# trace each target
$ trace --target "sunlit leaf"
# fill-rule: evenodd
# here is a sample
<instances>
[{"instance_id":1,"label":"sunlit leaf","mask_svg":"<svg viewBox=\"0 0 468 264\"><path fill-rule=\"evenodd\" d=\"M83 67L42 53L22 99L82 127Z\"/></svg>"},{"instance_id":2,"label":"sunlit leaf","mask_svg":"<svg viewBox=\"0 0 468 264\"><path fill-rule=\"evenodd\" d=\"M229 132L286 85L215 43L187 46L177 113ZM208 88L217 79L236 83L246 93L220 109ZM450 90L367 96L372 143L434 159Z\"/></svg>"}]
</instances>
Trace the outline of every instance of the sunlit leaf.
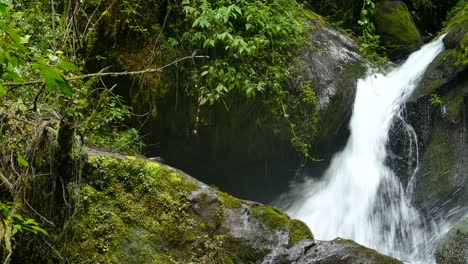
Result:
<instances>
[{"instance_id":1,"label":"sunlit leaf","mask_svg":"<svg viewBox=\"0 0 468 264\"><path fill-rule=\"evenodd\" d=\"M18 164L21 166L25 167L29 167L29 163L21 156L18 156L17 159Z\"/></svg>"}]
</instances>

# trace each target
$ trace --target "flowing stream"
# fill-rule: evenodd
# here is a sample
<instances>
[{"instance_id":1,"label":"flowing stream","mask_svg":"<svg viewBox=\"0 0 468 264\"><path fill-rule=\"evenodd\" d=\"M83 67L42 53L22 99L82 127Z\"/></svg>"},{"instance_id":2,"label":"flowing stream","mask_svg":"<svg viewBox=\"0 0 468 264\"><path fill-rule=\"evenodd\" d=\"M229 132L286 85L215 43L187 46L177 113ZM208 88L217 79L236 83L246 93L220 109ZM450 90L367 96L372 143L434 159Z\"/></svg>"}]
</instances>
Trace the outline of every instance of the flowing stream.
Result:
<instances>
[{"instance_id":1,"label":"flowing stream","mask_svg":"<svg viewBox=\"0 0 468 264\"><path fill-rule=\"evenodd\" d=\"M388 134L392 121L398 114L402 105L414 89L427 67L444 48L442 38L424 46L409 57L405 63L385 74L371 73L365 78L359 80L350 125L351 135L344 150L334 156L330 165L321 180L308 179L292 185L292 190L279 202L292 217L300 219L307 223L317 239L329 240L339 237L348 238L386 254L394 256L408 262L429 263L434 242L433 235L428 231L436 227L422 220L417 210L412 207L399 179L390 168L385 165Z\"/></svg>"}]
</instances>

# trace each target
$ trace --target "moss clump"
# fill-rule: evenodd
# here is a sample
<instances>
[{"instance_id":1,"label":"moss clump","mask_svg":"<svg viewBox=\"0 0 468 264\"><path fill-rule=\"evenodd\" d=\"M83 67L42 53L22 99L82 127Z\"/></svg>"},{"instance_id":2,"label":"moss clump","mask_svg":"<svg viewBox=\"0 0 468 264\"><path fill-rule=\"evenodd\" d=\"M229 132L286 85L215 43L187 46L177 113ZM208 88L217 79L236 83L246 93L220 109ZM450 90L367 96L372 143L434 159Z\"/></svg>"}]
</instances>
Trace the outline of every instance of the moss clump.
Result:
<instances>
[{"instance_id":1,"label":"moss clump","mask_svg":"<svg viewBox=\"0 0 468 264\"><path fill-rule=\"evenodd\" d=\"M304 239L313 239L312 233L305 223L298 220L291 220L289 216L281 211L281 210L273 206L257 205L252 210L254 216L262 222L269 231L273 233L277 230L288 230L290 236L290 240L289 242L293 245L300 241Z\"/></svg>"},{"instance_id":2,"label":"moss clump","mask_svg":"<svg viewBox=\"0 0 468 264\"><path fill-rule=\"evenodd\" d=\"M268 230L272 231L280 229L287 229L288 225L291 220L290 220L289 216L282 212L279 208L272 206L261 205L257 205L252 208L253 215L263 223Z\"/></svg>"},{"instance_id":3,"label":"moss clump","mask_svg":"<svg viewBox=\"0 0 468 264\"><path fill-rule=\"evenodd\" d=\"M301 221L294 219L289 223L290 243L293 245L304 239L313 239L313 235L311 231L307 225Z\"/></svg>"},{"instance_id":4,"label":"moss clump","mask_svg":"<svg viewBox=\"0 0 468 264\"><path fill-rule=\"evenodd\" d=\"M447 263L465 263L468 259L468 218L465 218L457 223L454 227L452 227L449 231L440 241L437 246L435 253L435 257L438 264Z\"/></svg>"},{"instance_id":5,"label":"moss clump","mask_svg":"<svg viewBox=\"0 0 468 264\"><path fill-rule=\"evenodd\" d=\"M455 13L445 24L441 34L448 32L447 36L445 37L444 42L447 48L456 50L456 65L468 65L468 6L465 1L460 1L451 13Z\"/></svg>"},{"instance_id":6,"label":"moss clump","mask_svg":"<svg viewBox=\"0 0 468 264\"><path fill-rule=\"evenodd\" d=\"M230 237L226 237L224 241L224 251L230 255L237 257L235 261L243 260L239 263L255 263L259 260L262 259L272 251L266 248L260 249L256 249L251 247L245 246L243 240L239 238Z\"/></svg>"},{"instance_id":7,"label":"moss clump","mask_svg":"<svg viewBox=\"0 0 468 264\"><path fill-rule=\"evenodd\" d=\"M414 23L408 9L404 3L397 1L384 1L376 3L376 14L375 12L376 27L385 45L389 47L410 46L417 46L422 44L423 42L419 32Z\"/></svg>"},{"instance_id":8,"label":"moss clump","mask_svg":"<svg viewBox=\"0 0 468 264\"><path fill-rule=\"evenodd\" d=\"M219 192L217 193L224 207L231 209L241 208L242 201L241 200L231 196L231 195L228 194L223 192Z\"/></svg>"},{"instance_id":9,"label":"moss clump","mask_svg":"<svg viewBox=\"0 0 468 264\"><path fill-rule=\"evenodd\" d=\"M328 24L322 16L310 10L305 8L301 8L300 10L301 14L301 18L302 17L308 20L315 21L319 22L320 24L324 25Z\"/></svg>"}]
</instances>

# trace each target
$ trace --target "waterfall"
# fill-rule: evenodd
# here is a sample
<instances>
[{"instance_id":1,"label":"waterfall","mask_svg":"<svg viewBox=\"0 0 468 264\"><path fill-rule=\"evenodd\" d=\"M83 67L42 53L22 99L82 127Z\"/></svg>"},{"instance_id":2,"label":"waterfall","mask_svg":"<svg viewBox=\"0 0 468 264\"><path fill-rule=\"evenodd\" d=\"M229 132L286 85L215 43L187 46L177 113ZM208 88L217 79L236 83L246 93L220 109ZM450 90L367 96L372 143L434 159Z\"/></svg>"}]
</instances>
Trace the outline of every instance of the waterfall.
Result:
<instances>
[{"instance_id":1,"label":"waterfall","mask_svg":"<svg viewBox=\"0 0 468 264\"><path fill-rule=\"evenodd\" d=\"M349 125L351 133L345 149L334 156L329 167L320 181L309 178L300 183L292 184L290 193L279 200L288 214L305 222L311 229L317 239L330 240L336 237L348 238L386 254L408 261L419 260L426 264L428 260L421 260L431 255L427 250L431 238L427 231L429 224L422 221L416 209L412 207L398 178L390 168L384 164L387 156L386 145L392 120L398 114L402 105L414 89L427 67L444 48L442 38L424 46L419 50L410 55L406 62L385 74L371 72L358 82L352 117Z\"/></svg>"}]
</instances>

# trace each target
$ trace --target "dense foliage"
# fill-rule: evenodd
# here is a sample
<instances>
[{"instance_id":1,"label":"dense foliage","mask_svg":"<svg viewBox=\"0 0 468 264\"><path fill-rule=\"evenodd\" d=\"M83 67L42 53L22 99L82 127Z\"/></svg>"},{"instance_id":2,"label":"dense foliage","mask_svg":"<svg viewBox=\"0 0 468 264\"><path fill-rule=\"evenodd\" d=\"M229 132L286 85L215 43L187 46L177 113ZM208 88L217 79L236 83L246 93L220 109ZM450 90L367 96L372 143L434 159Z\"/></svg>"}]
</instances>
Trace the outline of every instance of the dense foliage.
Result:
<instances>
[{"instance_id":1,"label":"dense foliage","mask_svg":"<svg viewBox=\"0 0 468 264\"><path fill-rule=\"evenodd\" d=\"M273 3L254 1L246 1L234 2L230 0L211 2L205 0L183 1L187 21L191 29L183 34L183 44L190 45L192 49L199 49L213 57L207 63L192 72L195 90L199 94L201 106L208 102L212 104L221 99L231 91L237 91L248 96L253 96L259 92L271 91L274 95L284 92L284 81L289 75L288 62L292 48L300 44L303 27L297 17L297 4L291 0L280 0Z\"/></svg>"},{"instance_id":2,"label":"dense foliage","mask_svg":"<svg viewBox=\"0 0 468 264\"><path fill-rule=\"evenodd\" d=\"M14 239L18 233L24 230L35 234L42 233L47 234L51 226L59 233L64 218L72 212L71 202L68 194L67 183L79 176L79 166L73 161L83 141L90 145L101 144L122 150L136 150L140 145L127 143L138 141L138 136L135 130L119 132L123 125L122 121L130 114L129 108L121 105L118 97L112 94L112 89L99 86L96 77L83 82L79 68L69 61L78 61L77 57L67 56L70 52L68 43L58 43L57 36L64 36L63 28L59 27L58 14L44 11L42 3L26 1L22 2L2 0L0 4L0 174L1 181L0 196L2 214L0 218L0 231L3 250L2 256L7 264L15 246ZM48 225L42 227L31 217L40 218L42 223Z\"/></svg>"}]
</instances>

